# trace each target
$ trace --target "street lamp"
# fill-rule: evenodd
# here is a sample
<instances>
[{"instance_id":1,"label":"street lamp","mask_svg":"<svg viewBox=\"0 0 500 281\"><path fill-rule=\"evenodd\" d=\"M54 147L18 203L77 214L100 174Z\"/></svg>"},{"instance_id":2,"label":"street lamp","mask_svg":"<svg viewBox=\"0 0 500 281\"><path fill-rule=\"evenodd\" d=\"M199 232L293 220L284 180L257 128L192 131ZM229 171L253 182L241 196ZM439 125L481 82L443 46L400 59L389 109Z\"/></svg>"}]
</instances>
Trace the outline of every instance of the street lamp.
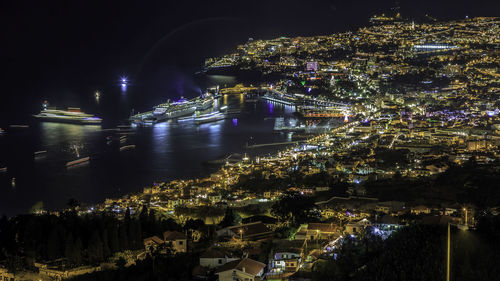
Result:
<instances>
[{"instance_id":1,"label":"street lamp","mask_svg":"<svg viewBox=\"0 0 500 281\"><path fill-rule=\"evenodd\" d=\"M447 232L447 266L446 277L446 281L449 281L450 279L450 224L448 221Z\"/></svg>"},{"instance_id":2,"label":"street lamp","mask_svg":"<svg viewBox=\"0 0 500 281\"><path fill-rule=\"evenodd\" d=\"M446 281L449 281L450 279L450 248L451 242L450 227L451 223L449 222L448 221L447 234L447 262ZM464 230L464 231L468 230L468 226L467 225L463 225L459 224L454 226L457 226L460 230ZM467 210L464 208L466 212L466 216L465 218L467 221Z\"/></svg>"}]
</instances>

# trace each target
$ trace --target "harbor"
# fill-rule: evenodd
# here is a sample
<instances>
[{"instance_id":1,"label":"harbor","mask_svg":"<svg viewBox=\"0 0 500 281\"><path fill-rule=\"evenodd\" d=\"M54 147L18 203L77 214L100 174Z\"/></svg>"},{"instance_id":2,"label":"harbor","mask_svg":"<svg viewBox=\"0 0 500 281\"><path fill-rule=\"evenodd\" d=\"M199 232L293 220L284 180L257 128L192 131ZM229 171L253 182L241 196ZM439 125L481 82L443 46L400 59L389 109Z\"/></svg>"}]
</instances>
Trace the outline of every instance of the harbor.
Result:
<instances>
[{"instance_id":1,"label":"harbor","mask_svg":"<svg viewBox=\"0 0 500 281\"><path fill-rule=\"evenodd\" d=\"M68 198L76 198L80 201L91 203L137 191L153 182L175 179L183 179L207 175L216 170L227 161L217 161L232 154L267 155L277 150L281 146L261 146L253 147L253 145L289 142L289 134L274 133L274 119L280 116L292 116L294 111L288 106L273 104L261 99L256 102L249 103L238 95L229 95L217 99L217 107L207 109L198 115L198 122L195 114L156 123L152 126L136 126L123 121L108 113L99 113L103 118L102 126L84 126L76 124L49 122L20 122L17 124L28 124L28 128L12 128L8 127L0 139L0 153L5 156L0 161L0 204L8 215L28 211L32 205L41 200L46 208L55 209L64 207ZM67 168L67 163L89 156L89 160ZM100 112L87 105L83 105L91 112ZM12 186L12 178L15 178L15 190ZM111 120L116 120L114 124L109 125ZM233 163L232 157L226 160ZM26 195L18 197L21 192Z\"/></svg>"}]
</instances>

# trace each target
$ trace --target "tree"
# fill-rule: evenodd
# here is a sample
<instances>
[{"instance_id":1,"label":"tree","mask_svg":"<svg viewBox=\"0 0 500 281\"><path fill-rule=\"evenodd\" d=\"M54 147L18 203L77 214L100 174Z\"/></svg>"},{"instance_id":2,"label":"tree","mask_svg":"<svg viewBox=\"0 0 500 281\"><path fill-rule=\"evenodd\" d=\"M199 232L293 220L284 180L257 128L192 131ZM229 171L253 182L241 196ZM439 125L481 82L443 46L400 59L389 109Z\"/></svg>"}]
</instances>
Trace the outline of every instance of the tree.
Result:
<instances>
[{"instance_id":1,"label":"tree","mask_svg":"<svg viewBox=\"0 0 500 281\"><path fill-rule=\"evenodd\" d=\"M89 262L93 264L97 264L103 261L104 260L103 245L98 231L94 230L89 241L88 250L88 254Z\"/></svg>"},{"instance_id":2,"label":"tree","mask_svg":"<svg viewBox=\"0 0 500 281\"><path fill-rule=\"evenodd\" d=\"M61 256L60 247L60 239L56 229L54 228L53 227L49 235L47 243L47 257L49 260L53 260L58 258Z\"/></svg>"},{"instance_id":3,"label":"tree","mask_svg":"<svg viewBox=\"0 0 500 281\"><path fill-rule=\"evenodd\" d=\"M43 205L43 201L39 201L35 203L30 209L30 213L33 214L37 214L43 211L44 210Z\"/></svg>"},{"instance_id":4,"label":"tree","mask_svg":"<svg viewBox=\"0 0 500 281\"><path fill-rule=\"evenodd\" d=\"M126 223L130 222L131 218L131 211L129 207L128 206L125 213L125 217L124 219L125 223Z\"/></svg>"},{"instance_id":5,"label":"tree","mask_svg":"<svg viewBox=\"0 0 500 281\"><path fill-rule=\"evenodd\" d=\"M136 219L132 219L129 225L129 233L128 237L129 243L129 247L132 249L140 249L143 247L142 238L141 223Z\"/></svg>"},{"instance_id":6,"label":"tree","mask_svg":"<svg viewBox=\"0 0 500 281\"><path fill-rule=\"evenodd\" d=\"M112 255L111 250L109 244L109 237L107 229L104 229L102 233L102 241L103 257L105 258L107 258Z\"/></svg>"},{"instance_id":7,"label":"tree","mask_svg":"<svg viewBox=\"0 0 500 281\"><path fill-rule=\"evenodd\" d=\"M222 220L219 224L219 226L224 227L235 225L241 223L241 216L236 212L232 209L228 207L225 212L224 218Z\"/></svg>"},{"instance_id":8,"label":"tree","mask_svg":"<svg viewBox=\"0 0 500 281\"><path fill-rule=\"evenodd\" d=\"M190 239L194 241L198 241L200 240L202 236L202 232L205 227L205 224L203 220L199 219L193 220L194 219L190 219L185 223L184 228L184 230L188 232Z\"/></svg>"},{"instance_id":9,"label":"tree","mask_svg":"<svg viewBox=\"0 0 500 281\"><path fill-rule=\"evenodd\" d=\"M67 202L67 206L72 210L74 211L75 210L79 208L81 204L80 203L79 201L74 198L70 198Z\"/></svg>"},{"instance_id":10,"label":"tree","mask_svg":"<svg viewBox=\"0 0 500 281\"><path fill-rule=\"evenodd\" d=\"M126 261L123 257L120 257L116 262L116 264L119 270L123 270L124 269L127 262Z\"/></svg>"},{"instance_id":11,"label":"tree","mask_svg":"<svg viewBox=\"0 0 500 281\"><path fill-rule=\"evenodd\" d=\"M139 215L139 219L141 224L142 229L146 232L148 232L148 224L149 214L148 209L146 205L143 205L143 206Z\"/></svg>"},{"instance_id":12,"label":"tree","mask_svg":"<svg viewBox=\"0 0 500 281\"><path fill-rule=\"evenodd\" d=\"M340 270L338 266L334 261L330 260L319 260L313 264L312 271L313 275L312 273L313 280L340 280L339 276L340 274Z\"/></svg>"},{"instance_id":13,"label":"tree","mask_svg":"<svg viewBox=\"0 0 500 281\"><path fill-rule=\"evenodd\" d=\"M82 241L78 236L75 241L74 250L72 257L72 259L75 265L80 265L82 262L82 257L83 245Z\"/></svg>"},{"instance_id":14,"label":"tree","mask_svg":"<svg viewBox=\"0 0 500 281\"><path fill-rule=\"evenodd\" d=\"M127 234L127 230L124 225L120 225L119 228L119 246L121 251L127 250L130 249L129 244L128 236Z\"/></svg>"},{"instance_id":15,"label":"tree","mask_svg":"<svg viewBox=\"0 0 500 281\"><path fill-rule=\"evenodd\" d=\"M75 250L74 247L75 247L74 242L73 235L69 232L66 238L65 244L64 255L68 261L72 264L74 263L73 256Z\"/></svg>"},{"instance_id":16,"label":"tree","mask_svg":"<svg viewBox=\"0 0 500 281\"><path fill-rule=\"evenodd\" d=\"M161 231L156 218L156 212L154 209L150 209L149 211L148 218L148 234L151 235L156 235L160 234Z\"/></svg>"},{"instance_id":17,"label":"tree","mask_svg":"<svg viewBox=\"0 0 500 281\"><path fill-rule=\"evenodd\" d=\"M118 232L118 227L116 222L112 222L109 227L109 231L108 233L109 237L108 242L109 240L109 245L111 253L114 253L120 251L120 242Z\"/></svg>"},{"instance_id":18,"label":"tree","mask_svg":"<svg viewBox=\"0 0 500 281\"><path fill-rule=\"evenodd\" d=\"M188 220L187 220L184 226L184 230L201 230L204 226L205 228L205 223L200 219L192 220L194 219L190 219Z\"/></svg>"},{"instance_id":19,"label":"tree","mask_svg":"<svg viewBox=\"0 0 500 281\"><path fill-rule=\"evenodd\" d=\"M272 205L271 210L271 214L279 219L283 222L291 223L296 225L313 220L317 220L320 215L318 211L315 207L314 200L310 197L304 196L297 192L287 192L281 196L279 200Z\"/></svg>"}]
</instances>

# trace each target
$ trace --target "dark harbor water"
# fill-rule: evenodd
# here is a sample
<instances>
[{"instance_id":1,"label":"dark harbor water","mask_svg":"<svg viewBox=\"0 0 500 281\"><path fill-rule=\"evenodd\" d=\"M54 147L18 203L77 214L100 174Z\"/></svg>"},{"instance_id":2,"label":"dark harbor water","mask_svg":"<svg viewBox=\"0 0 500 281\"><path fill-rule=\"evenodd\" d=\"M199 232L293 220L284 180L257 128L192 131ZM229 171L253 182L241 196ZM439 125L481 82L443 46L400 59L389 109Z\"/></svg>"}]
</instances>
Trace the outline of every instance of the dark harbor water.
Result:
<instances>
[{"instance_id":1,"label":"dark harbor water","mask_svg":"<svg viewBox=\"0 0 500 281\"><path fill-rule=\"evenodd\" d=\"M253 155L263 155L275 152L279 146L247 150L246 145L287 141L292 137L288 134L277 134L273 132L274 118L293 114L293 108L263 101L253 102L246 101L243 95L226 96L219 99L220 106L228 105L227 118L216 122L198 125L190 121L171 121L157 124L151 127L135 127L127 134L124 143L119 141L120 134L110 130L123 123L132 108L143 111L150 110L151 106L175 95L161 99L161 95L141 99L132 86L124 92L116 86L102 92L101 99L97 101L90 90L87 98L78 95L78 103L85 112L96 114L104 119L102 126L86 126L45 122L38 122L29 118L30 114L38 113L30 109L37 106L26 106L24 110L16 111L7 121L4 117L2 126L7 132L0 137L0 168L7 167L7 172L0 172L0 214L13 215L26 212L38 201L42 201L46 210L64 208L69 198L73 198L88 204L102 202L105 198L118 197L131 192L137 192L156 181L167 181L173 179L206 176L220 167L209 162L221 159L233 153ZM68 169L64 166L66 162L88 156L92 159L88 165ZM234 83L234 79L223 77L210 77L212 83ZM72 96L59 99L58 105L77 106L76 102L63 102L67 100L71 100ZM11 128L8 124L27 124L30 128ZM135 145L135 149L120 151L119 146ZM34 156L35 151L48 151L40 156ZM113 138L112 142L108 141L107 137ZM15 187L11 182L15 177Z\"/></svg>"}]
</instances>

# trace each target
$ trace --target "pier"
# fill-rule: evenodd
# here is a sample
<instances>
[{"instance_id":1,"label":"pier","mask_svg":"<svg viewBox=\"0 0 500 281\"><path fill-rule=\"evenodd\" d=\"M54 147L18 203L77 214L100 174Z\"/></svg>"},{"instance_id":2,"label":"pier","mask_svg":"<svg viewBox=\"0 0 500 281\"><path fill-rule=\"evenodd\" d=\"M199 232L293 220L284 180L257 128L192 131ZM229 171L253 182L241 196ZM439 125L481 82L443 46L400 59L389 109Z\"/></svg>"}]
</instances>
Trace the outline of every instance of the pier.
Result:
<instances>
[{"instance_id":1,"label":"pier","mask_svg":"<svg viewBox=\"0 0 500 281\"><path fill-rule=\"evenodd\" d=\"M298 141L289 141L291 142L286 142L272 143L258 144L252 145L248 145L247 143L246 148L252 149L255 148L264 147L273 146L288 145L292 144L296 145L300 142Z\"/></svg>"}]
</instances>

